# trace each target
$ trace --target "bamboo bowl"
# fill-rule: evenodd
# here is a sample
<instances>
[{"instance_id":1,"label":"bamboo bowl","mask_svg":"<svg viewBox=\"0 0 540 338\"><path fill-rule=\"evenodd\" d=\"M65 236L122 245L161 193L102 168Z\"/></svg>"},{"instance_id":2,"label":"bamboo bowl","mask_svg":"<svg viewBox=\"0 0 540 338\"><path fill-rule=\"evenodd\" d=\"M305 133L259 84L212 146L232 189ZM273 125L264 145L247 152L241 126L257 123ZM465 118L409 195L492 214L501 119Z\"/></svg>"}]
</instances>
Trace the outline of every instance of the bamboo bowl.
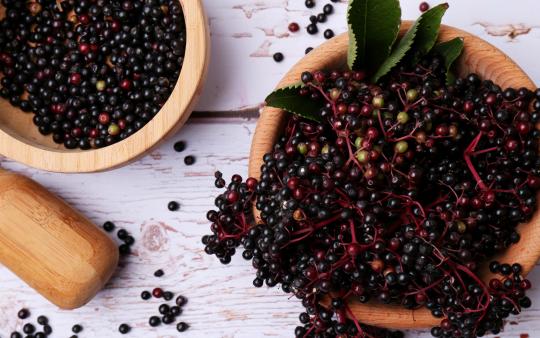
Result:
<instances>
[{"instance_id":1,"label":"bamboo bowl","mask_svg":"<svg viewBox=\"0 0 540 338\"><path fill-rule=\"evenodd\" d=\"M184 13L186 29L186 49L183 66L176 84L169 98L159 112L141 129L127 138L115 144L102 148L90 150L70 150L61 145L55 144L50 136L42 136L32 122L33 113L25 113L9 104L6 100L0 98L0 154L17 161L33 167L49 171L70 173L79 172L94 172L107 170L124 165L141 156L168 136L174 134L185 122L191 113L198 97L201 92L203 83L206 76L210 54L210 39L206 16L201 0L180 0ZM4 8L0 5L0 17L4 17Z\"/></svg>"},{"instance_id":2,"label":"bamboo bowl","mask_svg":"<svg viewBox=\"0 0 540 338\"><path fill-rule=\"evenodd\" d=\"M502 52L484 40L458 29L442 25L439 37L439 41L447 41L456 37L463 37L465 46L463 54L457 62L458 73L462 76L472 72L479 74L482 78L491 80L503 87L526 87L530 89L536 89L534 84L518 65ZM388 305L372 302L365 304L352 300L348 302L355 317L363 323L387 328L402 329L433 327L439 324L441 320L432 316L430 311L424 308L416 310L409 310L396 305ZM348 40L347 34L343 34L328 41L308 54L288 72L276 88L283 87L298 82L302 71L313 71L321 69L338 69L346 67L346 60ZM259 178L263 155L271 151L273 145L283 130L288 114L282 110L270 107L265 107L262 112L256 128L251 148L249 167L249 176ZM540 257L540 248L536 242L540 235L540 212L528 223L517 226L521 235L521 241L495 259L509 263L520 262L523 266L524 274L529 273ZM487 281L491 275L485 266L480 275ZM411 22L404 22L401 28L401 36L410 26Z\"/></svg>"}]
</instances>

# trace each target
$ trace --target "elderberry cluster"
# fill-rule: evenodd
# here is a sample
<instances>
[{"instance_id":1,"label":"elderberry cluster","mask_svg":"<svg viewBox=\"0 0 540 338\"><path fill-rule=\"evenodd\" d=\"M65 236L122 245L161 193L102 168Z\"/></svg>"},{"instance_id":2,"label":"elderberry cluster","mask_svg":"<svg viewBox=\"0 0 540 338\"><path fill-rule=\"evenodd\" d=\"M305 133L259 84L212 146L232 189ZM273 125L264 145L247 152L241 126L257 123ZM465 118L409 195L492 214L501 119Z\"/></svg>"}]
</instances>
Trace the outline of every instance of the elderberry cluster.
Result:
<instances>
[{"instance_id":1,"label":"elderberry cluster","mask_svg":"<svg viewBox=\"0 0 540 338\"><path fill-rule=\"evenodd\" d=\"M446 71L442 57L430 55L413 67L398 66L378 84L368 83L363 72L303 72L301 79L304 84L297 95L320 103L320 111L313 112L320 122L291 115L283 134L263 160L260 179L249 178L244 184L237 174L223 193L216 198L217 211L208 211L212 234L203 238L207 253L214 254L226 264L241 244L244 258L251 261L256 270L255 287L281 285L284 292L295 294L306 308L295 331L296 337L400 337L401 333L377 329L361 324L352 315L350 304L372 300L413 309L425 307L442 322L431 331L434 337L474 337L500 332L508 316L530 306L530 300L525 294L531 283L523 278L520 264L491 263L492 280L485 282L478 266L520 240L517 224L529 221L536 209L536 193L540 187L540 90L504 89L473 74L446 86ZM226 187L219 172L216 176L216 187Z\"/></svg>"},{"instance_id":2,"label":"elderberry cluster","mask_svg":"<svg viewBox=\"0 0 540 338\"><path fill-rule=\"evenodd\" d=\"M5 7L5 16L0 22L0 96L25 112L34 112L33 122L43 135L52 135L53 141L70 149L77 148L86 149L103 147L124 139L139 130L154 117L168 98L177 81L183 61L185 50L185 25L181 5L177 0L62 0L38 0L34 1L2 0L1 4Z\"/></svg>"}]
</instances>

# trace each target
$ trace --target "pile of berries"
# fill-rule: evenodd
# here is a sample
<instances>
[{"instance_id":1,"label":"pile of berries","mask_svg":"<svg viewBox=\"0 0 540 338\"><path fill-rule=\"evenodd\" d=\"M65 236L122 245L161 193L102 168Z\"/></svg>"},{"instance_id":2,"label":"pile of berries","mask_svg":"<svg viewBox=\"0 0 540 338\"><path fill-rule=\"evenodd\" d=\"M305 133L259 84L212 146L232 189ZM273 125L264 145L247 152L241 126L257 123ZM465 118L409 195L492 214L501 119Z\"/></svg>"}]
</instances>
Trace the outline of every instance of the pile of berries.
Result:
<instances>
[{"instance_id":1,"label":"pile of berries","mask_svg":"<svg viewBox=\"0 0 540 338\"><path fill-rule=\"evenodd\" d=\"M179 295L172 306L166 303L160 304L158 308L159 315L152 315L149 319L149 325L152 327L156 327L162 324L169 325L174 324L183 311L183 307L187 304L187 299L184 295ZM150 292L145 290L141 294L141 298L146 301L151 299L153 297L157 299L163 298L166 302L171 301L174 297L174 293L159 288L155 288ZM186 323L181 321L176 324L177 332L185 332L190 326ZM162 272L156 275L156 277L160 277L164 274L162 270L157 270ZM122 334L122 326L118 329Z\"/></svg>"},{"instance_id":2,"label":"pile of berries","mask_svg":"<svg viewBox=\"0 0 540 338\"><path fill-rule=\"evenodd\" d=\"M489 264L491 258L520 240L516 225L530 220L537 206L536 194L540 186L540 90L506 89L472 74L450 86L445 84L446 71L441 56L428 56L415 66L399 66L377 84L368 83L363 72L340 71L304 73L298 96L320 102L319 123L293 115L270 153L264 155L260 179L248 178L245 182L237 174L215 201L217 210L208 211L212 234L202 238L206 253L215 255L226 265L239 247L243 247L242 257L251 261L256 271L255 286L277 286L300 299L306 309L295 332L296 337L400 337L402 333L379 330L359 323L351 314L349 301L375 301L400 305L408 309L425 307L442 322L431 330L434 337L474 337L501 332L504 319L532 305L525 293L530 287L530 282L522 276L522 267L516 262L491 262L492 279L486 282L478 275L482 264ZM216 176L216 186L222 188L226 185L219 172Z\"/></svg>"},{"instance_id":3,"label":"pile of berries","mask_svg":"<svg viewBox=\"0 0 540 338\"><path fill-rule=\"evenodd\" d=\"M42 135L52 135L53 141L70 149L77 148L83 149L100 148L122 140L139 130L154 117L168 98L177 81L184 58L186 38L184 18L179 0L65 0L61 1L45 0L28 1L2 0L6 13L0 24L0 96L23 111L34 113L33 121Z\"/></svg>"}]
</instances>

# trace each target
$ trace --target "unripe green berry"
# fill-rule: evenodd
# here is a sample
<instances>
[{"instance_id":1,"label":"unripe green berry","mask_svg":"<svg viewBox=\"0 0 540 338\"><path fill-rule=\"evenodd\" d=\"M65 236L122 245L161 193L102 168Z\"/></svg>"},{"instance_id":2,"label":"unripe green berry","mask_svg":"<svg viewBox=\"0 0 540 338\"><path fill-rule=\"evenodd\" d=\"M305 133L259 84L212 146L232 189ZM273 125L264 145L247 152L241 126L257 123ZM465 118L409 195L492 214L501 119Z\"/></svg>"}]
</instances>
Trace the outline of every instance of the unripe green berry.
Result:
<instances>
[{"instance_id":1,"label":"unripe green berry","mask_svg":"<svg viewBox=\"0 0 540 338\"><path fill-rule=\"evenodd\" d=\"M321 154L325 154L329 153L329 146L330 145L326 144L322 147L321 152Z\"/></svg>"},{"instance_id":2,"label":"unripe green berry","mask_svg":"<svg viewBox=\"0 0 540 338\"><path fill-rule=\"evenodd\" d=\"M113 123L111 123L108 128L108 131L109 135L114 136L118 135L120 132L120 128L117 124Z\"/></svg>"},{"instance_id":3,"label":"unripe green berry","mask_svg":"<svg viewBox=\"0 0 540 338\"><path fill-rule=\"evenodd\" d=\"M356 148L360 148L362 144L363 140L363 137L360 137L360 136L356 138L354 143L356 147Z\"/></svg>"},{"instance_id":4,"label":"unripe green berry","mask_svg":"<svg viewBox=\"0 0 540 338\"><path fill-rule=\"evenodd\" d=\"M382 108L384 105L384 99L383 97L379 95L380 96L375 96L372 101L374 108Z\"/></svg>"},{"instance_id":5,"label":"unripe green berry","mask_svg":"<svg viewBox=\"0 0 540 338\"><path fill-rule=\"evenodd\" d=\"M369 155L368 151L364 150L360 150L362 151L357 152L356 156L357 160L361 163L367 163L368 159L369 159Z\"/></svg>"},{"instance_id":6,"label":"unripe green berry","mask_svg":"<svg viewBox=\"0 0 540 338\"><path fill-rule=\"evenodd\" d=\"M339 97L341 93L340 89L334 88L332 90L331 88L329 95L331 100L335 101L340 98Z\"/></svg>"},{"instance_id":7,"label":"unripe green berry","mask_svg":"<svg viewBox=\"0 0 540 338\"><path fill-rule=\"evenodd\" d=\"M399 112L397 116L397 122L401 124L406 124L409 120L409 115L405 112Z\"/></svg>"},{"instance_id":8,"label":"unripe green berry","mask_svg":"<svg viewBox=\"0 0 540 338\"><path fill-rule=\"evenodd\" d=\"M300 143L297 145L297 149L300 154L304 155L308 152L308 148L306 144L304 143Z\"/></svg>"},{"instance_id":9,"label":"unripe green berry","mask_svg":"<svg viewBox=\"0 0 540 338\"><path fill-rule=\"evenodd\" d=\"M104 80L100 80L96 82L96 89L99 91L103 91L106 87L106 82Z\"/></svg>"},{"instance_id":10,"label":"unripe green berry","mask_svg":"<svg viewBox=\"0 0 540 338\"><path fill-rule=\"evenodd\" d=\"M467 227L465 223L461 221L458 221L457 224L457 229L459 233L464 233L467 229Z\"/></svg>"},{"instance_id":11,"label":"unripe green berry","mask_svg":"<svg viewBox=\"0 0 540 338\"><path fill-rule=\"evenodd\" d=\"M395 144L395 150L396 152L401 154L406 152L408 149L408 143L405 141L400 141Z\"/></svg>"},{"instance_id":12,"label":"unripe green berry","mask_svg":"<svg viewBox=\"0 0 540 338\"><path fill-rule=\"evenodd\" d=\"M406 94L407 100L410 102L415 101L417 99L418 95L418 91L415 89L409 89Z\"/></svg>"}]
</instances>

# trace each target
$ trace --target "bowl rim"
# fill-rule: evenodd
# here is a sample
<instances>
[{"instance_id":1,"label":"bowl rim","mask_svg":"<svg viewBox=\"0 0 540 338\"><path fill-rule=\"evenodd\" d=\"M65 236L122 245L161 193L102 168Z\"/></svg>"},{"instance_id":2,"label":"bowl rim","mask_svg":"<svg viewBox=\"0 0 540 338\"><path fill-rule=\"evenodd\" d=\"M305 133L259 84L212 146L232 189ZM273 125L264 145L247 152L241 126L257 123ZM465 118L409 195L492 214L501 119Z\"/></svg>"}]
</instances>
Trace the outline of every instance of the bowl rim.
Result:
<instances>
[{"instance_id":1,"label":"bowl rim","mask_svg":"<svg viewBox=\"0 0 540 338\"><path fill-rule=\"evenodd\" d=\"M457 61L456 68L461 77L469 71L479 73L484 77L492 80L503 88L510 87L526 87L533 90L536 88L533 82L516 63L501 51L481 38L451 26L442 25L438 40L445 41L458 37L463 37L465 46L463 54ZM428 309L409 310L397 305L389 305L373 302L365 304L355 301L350 304L353 315L364 324L394 329L407 329L422 328L439 325L440 319L433 317ZM331 68L342 68L346 66L348 35L344 33L326 42L312 51L298 62L282 79L275 88L279 88L297 83L302 71L312 71ZM248 172L249 176L259 178L263 155L271 150L289 115L281 109L266 106L262 109L253 138L250 152ZM519 242L495 258L503 262L513 263L508 256L522 263L525 274L532 269L540 257L540 250L535 250L535 235L540 235L540 212L537 212L530 222L517 226L522 237ZM401 36L410 26L412 21L403 21L400 31ZM484 279L489 279L490 273L486 267L482 267L481 274ZM326 304L330 301L326 299L321 303Z\"/></svg>"},{"instance_id":2,"label":"bowl rim","mask_svg":"<svg viewBox=\"0 0 540 338\"><path fill-rule=\"evenodd\" d=\"M167 137L174 133L183 125L190 115L202 90L202 86L207 74L210 55L210 35L202 0L179 0L183 10L186 28L186 49L183 65L178 79L172 93L158 113L142 128L125 139L112 145L100 149L84 150L52 149L31 140L18 138L16 134L10 130L0 129L0 154L4 156L32 167L48 171L66 173L100 172L122 166L140 157Z\"/></svg>"}]
</instances>

